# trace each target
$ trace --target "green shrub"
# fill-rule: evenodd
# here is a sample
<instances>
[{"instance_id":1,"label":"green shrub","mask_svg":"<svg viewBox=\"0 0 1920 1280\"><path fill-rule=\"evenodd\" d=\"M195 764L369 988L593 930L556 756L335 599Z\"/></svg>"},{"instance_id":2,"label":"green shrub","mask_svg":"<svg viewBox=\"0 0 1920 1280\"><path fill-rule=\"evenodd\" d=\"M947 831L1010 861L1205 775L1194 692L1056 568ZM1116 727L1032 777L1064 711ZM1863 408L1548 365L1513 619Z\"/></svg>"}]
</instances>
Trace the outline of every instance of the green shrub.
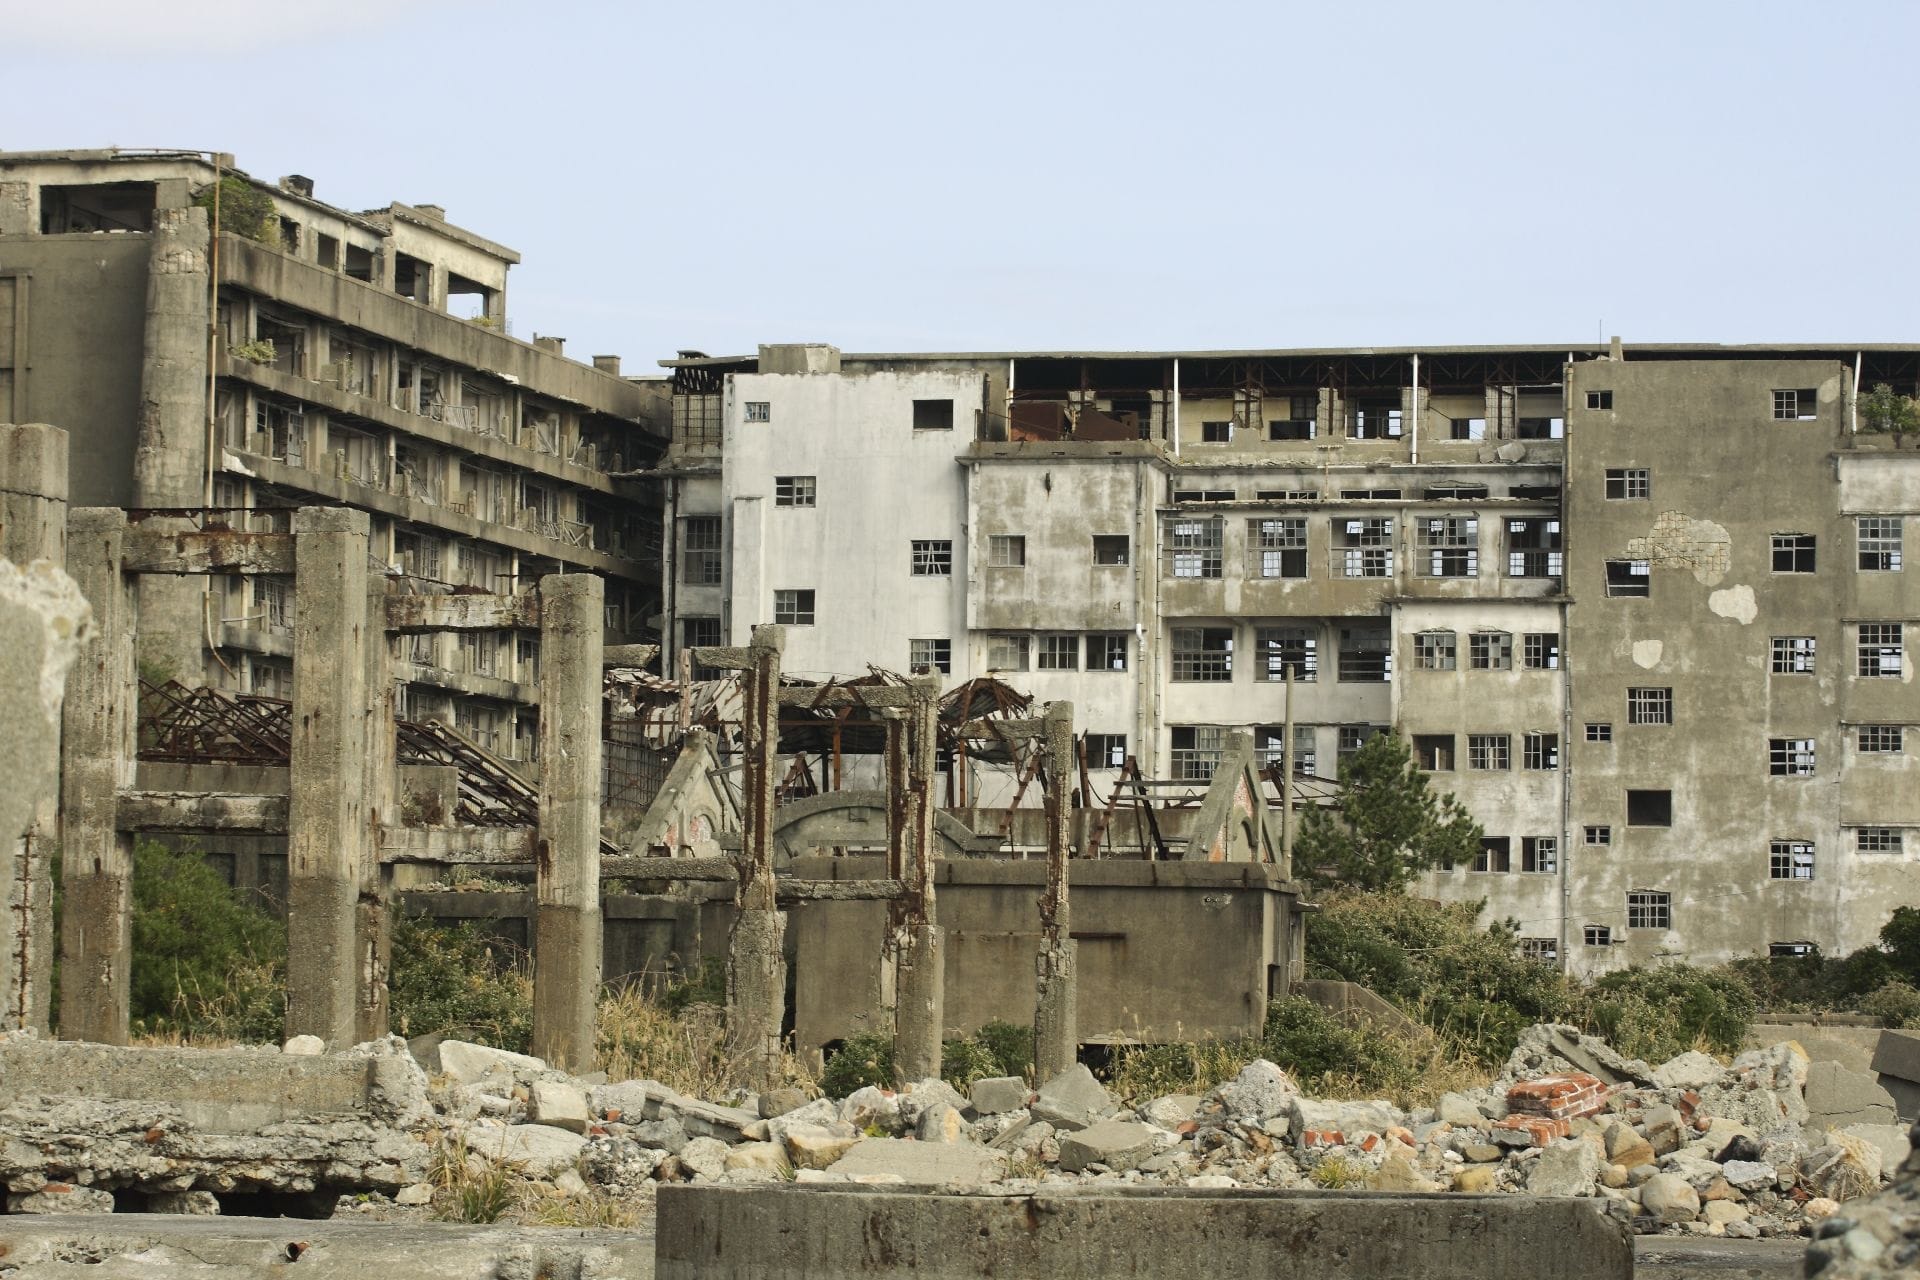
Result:
<instances>
[{"instance_id":1,"label":"green shrub","mask_svg":"<svg viewBox=\"0 0 1920 1280\"><path fill-rule=\"evenodd\" d=\"M891 1088L895 1085L893 1044L891 1035L869 1032L848 1037L826 1062L820 1082L823 1092L831 1098L844 1098L861 1087L872 1086Z\"/></svg>"},{"instance_id":2,"label":"green shrub","mask_svg":"<svg viewBox=\"0 0 1920 1280\"><path fill-rule=\"evenodd\" d=\"M944 1041L942 1049L941 1076L950 1085L964 1095L974 1081L1004 1074L999 1061L989 1048L973 1038L960 1038Z\"/></svg>"},{"instance_id":3,"label":"green shrub","mask_svg":"<svg viewBox=\"0 0 1920 1280\"><path fill-rule=\"evenodd\" d=\"M277 209L271 196L244 178L229 175L219 179L219 229L239 235L273 247L281 246L280 226ZM216 187L210 184L193 196L193 204L208 211L212 220Z\"/></svg>"},{"instance_id":4,"label":"green shrub","mask_svg":"<svg viewBox=\"0 0 1920 1280\"><path fill-rule=\"evenodd\" d=\"M1248 1062L1266 1053L1260 1041L1249 1037L1226 1040L1205 1039L1195 1042L1175 1042L1124 1047L1116 1051L1106 1083L1111 1091L1123 1098L1138 1101L1171 1094L1205 1094L1219 1084L1232 1079Z\"/></svg>"},{"instance_id":5,"label":"green shrub","mask_svg":"<svg viewBox=\"0 0 1920 1280\"><path fill-rule=\"evenodd\" d=\"M1895 980L1886 983L1859 1002L1859 1012L1883 1019L1887 1026L1894 1028L1909 1028L1920 1027L1920 990L1907 983Z\"/></svg>"},{"instance_id":6,"label":"green shrub","mask_svg":"<svg viewBox=\"0 0 1920 1280\"><path fill-rule=\"evenodd\" d=\"M726 1003L726 972L724 962L714 958L706 958L695 968L665 987L660 999L669 1013L680 1014L696 1003L724 1007Z\"/></svg>"},{"instance_id":7,"label":"green shrub","mask_svg":"<svg viewBox=\"0 0 1920 1280\"><path fill-rule=\"evenodd\" d=\"M226 881L197 851L176 852L148 840L136 844L132 893L131 1029L135 1036L200 1037L257 1042L279 1042L284 1022L285 929L271 916L240 901Z\"/></svg>"},{"instance_id":8,"label":"green shrub","mask_svg":"<svg viewBox=\"0 0 1920 1280\"><path fill-rule=\"evenodd\" d=\"M390 980L391 1025L396 1033L409 1037L438 1033L522 1053L530 1050L532 1022L532 983L525 955L480 933L473 925L443 926L423 918L397 914L393 922Z\"/></svg>"},{"instance_id":9,"label":"green shrub","mask_svg":"<svg viewBox=\"0 0 1920 1280\"><path fill-rule=\"evenodd\" d=\"M1033 1073L1034 1034L1032 1028L995 1020L986 1024L974 1033L973 1039L988 1050L997 1064L996 1074L1003 1076L1016 1076L1031 1081Z\"/></svg>"},{"instance_id":10,"label":"green shrub","mask_svg":"<svg viewBox=\"0 0 1920 1280\"><path fill-rule=\"evenodd\" d=\"M1589 988L1587 1024L1622 1053L1657 1063L1701 1045L1719 1053L1739 1052L1758 1005L1753 988L1731 968L1701 969L1686 964L1650 968L1635 967L1601 976Z\"/></svg>"}]
</instances>

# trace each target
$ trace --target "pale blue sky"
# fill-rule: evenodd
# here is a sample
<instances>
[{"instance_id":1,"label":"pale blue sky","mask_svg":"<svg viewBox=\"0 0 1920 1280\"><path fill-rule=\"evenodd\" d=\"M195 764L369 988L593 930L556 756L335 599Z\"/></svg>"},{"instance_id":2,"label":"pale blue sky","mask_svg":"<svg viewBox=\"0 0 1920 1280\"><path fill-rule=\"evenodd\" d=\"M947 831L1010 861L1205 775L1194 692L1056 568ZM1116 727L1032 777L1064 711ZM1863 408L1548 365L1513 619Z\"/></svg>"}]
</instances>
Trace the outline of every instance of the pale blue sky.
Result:
<instances>
[{"instance_id":1,"label":"pale blue sky","mask_svg":"<svg viewBox=\"0 0 1920 1280\"><path fill-rule=\"evenodd\" d=\"M307 173L324 200L359 209L398 200L444 204L452 220L521 251L508 299L515 334L560 333L573 353L620 352L635 372L682 346L733 354L763 341L825 340L855 350L1239 347L1589 341L1915 341L1914 58L1920 6L1910 2L1188 4L508 4L435 0L333 0L327 5L230 0L105 0L5 15L0 147L169 146L231 150L255 176Z\"/></svg>"}]
</instances>

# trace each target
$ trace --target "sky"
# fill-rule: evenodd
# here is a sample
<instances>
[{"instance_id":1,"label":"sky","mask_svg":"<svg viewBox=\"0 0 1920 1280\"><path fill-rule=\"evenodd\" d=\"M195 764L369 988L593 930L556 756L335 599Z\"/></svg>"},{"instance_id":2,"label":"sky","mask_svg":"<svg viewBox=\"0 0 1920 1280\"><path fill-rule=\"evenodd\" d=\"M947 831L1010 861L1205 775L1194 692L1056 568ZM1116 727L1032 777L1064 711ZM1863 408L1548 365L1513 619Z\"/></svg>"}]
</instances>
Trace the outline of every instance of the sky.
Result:
<instances>
[{"instance_id":1,"label":"sky","mask_svg":"<svg viewBox=\"0 0 1920 1280\"><path fill-rule=\"evenodd\" d=\"M1920 86L1910 67L1920 8L1909 0L1550 3L1131 3L809 4L495 3L491 0L333 0L325 5L229 0L94 0L9 10L0 49L0 148L172 147L231 151L254 177L312 176L318 198L349 208L436 202L454 222L523 254L509 281L508 318L515 335L560 334L570 354L619 353L633 374L684 348L734 355L766 342L828 341L850 351L1247 348L1471 343L1917 341L1916 177L1907 146Z\"/></svg>"}]
</instances>

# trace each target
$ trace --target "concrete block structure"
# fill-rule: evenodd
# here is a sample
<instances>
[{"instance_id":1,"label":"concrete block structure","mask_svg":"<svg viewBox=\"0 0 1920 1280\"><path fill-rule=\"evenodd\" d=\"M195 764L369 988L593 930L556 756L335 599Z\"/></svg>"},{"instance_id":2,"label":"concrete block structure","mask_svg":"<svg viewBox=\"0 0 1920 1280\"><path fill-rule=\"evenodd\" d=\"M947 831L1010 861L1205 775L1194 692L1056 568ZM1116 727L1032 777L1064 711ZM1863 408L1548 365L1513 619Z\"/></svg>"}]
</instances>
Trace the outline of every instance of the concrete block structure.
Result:
<instances>
[{"instance_id":1,"label":"concrete block structure","mask_svg":"<svg viewBox=\"0 0 1920 1280\"><path fill-rule=\"evenodd\" d=\"M672 361L672 441L663 466L667 670L689 646L740 644L757 623L786 626L785 671L818 678L877 665L964 680L991 673L1046 701L1071 701L1090 777L1104 791L1130 756L1149 778L1203 787L1226 757L1232 733L1250 731L1259 762L1280 763L1290 721L1296 771L1329 779L1370 734L1393 725L1440 787L1460 796L1488 836L1476 862L1433 871L1419 890L1517 920L1527 951L1585 974L1663 958L1849 950L1871 941L1893 905L1920 902L1913 659L1916 596L1904 568L1904 517L1920 511L1920 454L1862 429L1857 401L1874 384L1920 390L1920 349L1891 346L1722 347L1619 344L1601 346L1134 353L843 353L830 346L769 346L741 358L684 353ZM957 790L978 805L1007 804L1009 779L970 775Z\"/></svg>"}]
</instances>

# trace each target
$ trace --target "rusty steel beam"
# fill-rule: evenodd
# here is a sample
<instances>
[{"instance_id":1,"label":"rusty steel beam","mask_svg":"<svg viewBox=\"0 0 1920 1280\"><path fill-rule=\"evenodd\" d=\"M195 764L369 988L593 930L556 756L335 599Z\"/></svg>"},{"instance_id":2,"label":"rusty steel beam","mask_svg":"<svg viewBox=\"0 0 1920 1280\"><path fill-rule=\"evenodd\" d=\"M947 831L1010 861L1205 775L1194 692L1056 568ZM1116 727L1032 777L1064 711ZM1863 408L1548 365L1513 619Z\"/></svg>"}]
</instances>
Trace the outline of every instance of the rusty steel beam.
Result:
<instances>
[{"instance_id":1,"label":"rusty steel beam","mask_svg":"<svg viewBox=\"0 0 1920 1280\"><path fill-rule=\"evenodd\" d=\"M132 526L126 531L124 572L199 576L214 573L289 574L294 573L294 542L291 534L219 530L193 530L169 531Z\"/></svg>"}]
</instances>

